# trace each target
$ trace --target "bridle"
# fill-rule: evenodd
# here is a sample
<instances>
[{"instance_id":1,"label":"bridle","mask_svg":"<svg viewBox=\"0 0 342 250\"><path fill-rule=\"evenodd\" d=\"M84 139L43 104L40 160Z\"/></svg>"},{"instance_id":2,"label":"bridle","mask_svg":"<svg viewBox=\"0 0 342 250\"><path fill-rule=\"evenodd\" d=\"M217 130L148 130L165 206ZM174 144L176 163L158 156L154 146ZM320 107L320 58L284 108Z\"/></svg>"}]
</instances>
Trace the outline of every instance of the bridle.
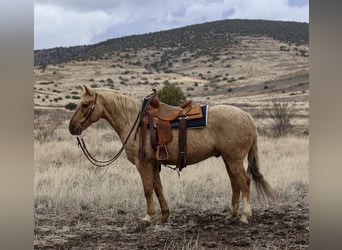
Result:
<instances>
[{"instance_id":1,"label":"bridle","mask_svg":"<svg viewBox=\"0 0 342 250\"><path fill-rule=\"evenodd\" d=\"M94 102L89 110L85 116L85 118L83 122L81 122L79 129L78 134L82 134L81 133L84 129L83 123L84 124L85 124L86 120L87 122L90 117L93 111L95 111L96 107L97 97L97 93L95 93L95 98Z\"/></svg>"},{"instance_id":2,"label":"bridle","mask_svg":"<svg viewBox=\"0 0 342 250\"><path fill-rule=\"evenodd\" d=\"M102 161L103 160L98 160L93 157L89 152L83 139L80 135L76 136L78 144L86 157L94 166L99 167L103 167L107 166L117 160L123 151L126 144L139 120L139 118L141 114L141 112L139 112L137 117L124 142L123 143L122 147L120 149L111 159ZM87 121L94 110L96 109L97 93L95 93L95 99L94 103L91 107L91 108L88 112L85 117L85 119L80 125L80 131L78 132L83 132L81 131L85 129L84 128L83 124Z\"/></svg>"}]
</instances>

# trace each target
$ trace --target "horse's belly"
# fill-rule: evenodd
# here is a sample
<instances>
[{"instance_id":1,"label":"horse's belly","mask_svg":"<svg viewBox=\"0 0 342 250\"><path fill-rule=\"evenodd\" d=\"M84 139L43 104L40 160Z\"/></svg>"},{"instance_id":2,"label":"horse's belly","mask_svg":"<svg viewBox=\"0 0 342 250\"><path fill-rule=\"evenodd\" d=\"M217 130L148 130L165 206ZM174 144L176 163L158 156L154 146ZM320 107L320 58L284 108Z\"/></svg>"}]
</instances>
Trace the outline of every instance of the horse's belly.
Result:
<instances>
[{"instance_id":1,"label":"horse's belly","mask_svg":"<svg viewBox=\"0 0 342 250\"><path fill-rule=\"evenodd\" d=\"M212 139L205 128L201 129L197 128L198 129L192 129L187 131L187 142L186 149L187 155L186 153L187 164L194 164L198 162L202 161L212 156L217 156L220 154L215 151L215 146L213 142L212 144ZM169 156L168 164L176 164L178 159L179 150L178 141L178 130L173 131L173 141L167 145Z\"/></svg>"}]
</instances>

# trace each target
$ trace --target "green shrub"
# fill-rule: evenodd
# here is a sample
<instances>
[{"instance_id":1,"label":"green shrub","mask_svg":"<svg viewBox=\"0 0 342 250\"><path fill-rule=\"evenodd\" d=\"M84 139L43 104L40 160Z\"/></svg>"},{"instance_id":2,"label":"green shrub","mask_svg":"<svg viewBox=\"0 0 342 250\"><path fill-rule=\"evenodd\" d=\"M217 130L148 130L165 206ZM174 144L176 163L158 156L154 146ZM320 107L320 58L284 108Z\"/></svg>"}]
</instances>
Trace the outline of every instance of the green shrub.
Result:
<instances>
[{"instance_id":1,"label":"green shrub","mask_svg":"<svg viewBox=\"0 0 342 250\"><path fill-rule=\"evenodd\" d=\"M174 86L176 85L168 84L170 85L165 85L158 93L159 100L173 106L178 106L186 100L185 96L180 87Z\"/></svg>"},{"instance_id":2,"label":"green shrub","mask_svg":"<svg viewBox=\"0 0 342 250\"><path fill-rule=\"evenodd\" d=\"M78 104L73 103L69 103L65 105L65 109L69 110L73 110L76 109L77 105Z\"/></svg>"}]
</instances>

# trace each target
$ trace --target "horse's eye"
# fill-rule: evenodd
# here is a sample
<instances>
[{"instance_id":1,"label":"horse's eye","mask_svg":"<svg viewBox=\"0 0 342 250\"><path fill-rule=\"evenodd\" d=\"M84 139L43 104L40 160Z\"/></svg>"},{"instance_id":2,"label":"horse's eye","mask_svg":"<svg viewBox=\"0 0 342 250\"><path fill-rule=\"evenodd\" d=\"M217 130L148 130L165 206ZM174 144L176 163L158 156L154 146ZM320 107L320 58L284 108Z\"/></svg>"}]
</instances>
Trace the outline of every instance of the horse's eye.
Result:
<instances>
[{"instance_id":1,"label":"horse's eye","mask_svg":"<svg viewBox=\"0 0 342 250\"><path fill-rule=\"evenodd\" d=\"M81 107L83 108L87 108L89 104L85 103L83 103Z\"/></svg>"}]
</instances>

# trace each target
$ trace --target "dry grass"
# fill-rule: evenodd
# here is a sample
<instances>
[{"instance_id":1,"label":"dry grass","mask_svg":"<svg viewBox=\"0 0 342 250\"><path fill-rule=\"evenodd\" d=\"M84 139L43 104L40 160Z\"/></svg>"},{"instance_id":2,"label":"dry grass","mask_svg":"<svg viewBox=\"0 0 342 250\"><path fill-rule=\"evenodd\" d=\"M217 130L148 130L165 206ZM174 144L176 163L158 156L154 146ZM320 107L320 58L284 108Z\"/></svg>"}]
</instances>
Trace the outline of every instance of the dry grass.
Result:
<instances>
[{"instance_id":1,"label":"dry grass","mask_svg":"<svg viewBox=\"0 0 342 250\"><path fill-rule=\"evenodd\" d=\"M76 139L70 136L67 130L67 126L65 122L56 132L53 140L46 142L36 141L34 149L35 163L34 191L35 197L35 208L42 208L55 209L60 212L90 210L94 211L111 208L124 210L129 213L134 211L143 216L145 212L145 200L140 177L134 166L122 155L107 171L95 169L85 158L77 146ZM228 176L221 158L211 158L203 162L184 168L179 178L176 172L167 168L162 168L161 176L167 201L171 209L182 207L191 207L202 210L213 209L221 211L230 204L231 190ZM307 190L309 184L308 157L308 139L290 136L276 139L265 137L259 137L259 148L261 164L261 171L274 189L279 198L280 203L295 200L298 195L302 194L303 189ZM107 159L120 149L121 143L117 140L113 140L114 132L108 128L89 128L85 133L85 139L92 153L101 158ZM262 205L255 200L256 195L252 193L253 207ZM160 206L155 202L158 209Z\"/></svg>"}]
</instances>

